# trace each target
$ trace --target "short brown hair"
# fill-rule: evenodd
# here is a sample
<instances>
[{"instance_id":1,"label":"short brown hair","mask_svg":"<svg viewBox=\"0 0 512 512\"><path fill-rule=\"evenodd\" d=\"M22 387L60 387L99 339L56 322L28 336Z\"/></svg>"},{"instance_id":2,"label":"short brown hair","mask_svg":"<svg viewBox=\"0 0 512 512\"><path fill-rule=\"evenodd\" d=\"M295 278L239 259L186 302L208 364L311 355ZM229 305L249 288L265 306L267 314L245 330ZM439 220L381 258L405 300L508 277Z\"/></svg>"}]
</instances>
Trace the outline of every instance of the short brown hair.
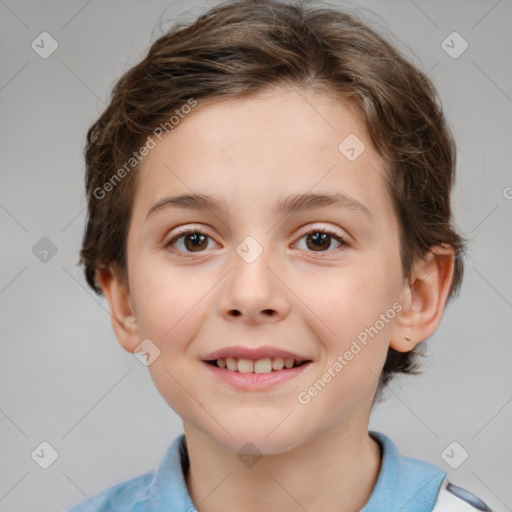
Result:
<instances>
[{"instance_id":1,"label":"short brown hair","mask_svg":"<svg viewBox=\"0 0 512 512\"><path fill-rule=\"evenodd\" d=\"M455 271L448 299L458 292L463 274L464 240L453 227L450 196L455 175L456 153L454 141L445 121L437 94L430 80L379 34L356 16L330 8L305 6L303 2L288 4L274 0L224 1L188 24L177 24L153 43L144 59L125 73L114 86L110 103L98 120L88 130L85 150L88 215L80 256L87 282L96 293L103 293L96 279L96 270L109 266L115 268L127 285L126 244L137 180L137 161L131 161L150 133L169 120L169 115L192 98L196 101L238 97L252 97L282 85L296 85L333 93L354 105L361 114L373 146L388 164L388 184L400 227L401 258L404 276L409 277L415 257L425 255L434 245L447 244L455 251ZM396 373L416 372L415 351L404 353L390 349L381 378L381 387ZM129 160L133 168L125 166Z\"/></svg>"}]
</instances>

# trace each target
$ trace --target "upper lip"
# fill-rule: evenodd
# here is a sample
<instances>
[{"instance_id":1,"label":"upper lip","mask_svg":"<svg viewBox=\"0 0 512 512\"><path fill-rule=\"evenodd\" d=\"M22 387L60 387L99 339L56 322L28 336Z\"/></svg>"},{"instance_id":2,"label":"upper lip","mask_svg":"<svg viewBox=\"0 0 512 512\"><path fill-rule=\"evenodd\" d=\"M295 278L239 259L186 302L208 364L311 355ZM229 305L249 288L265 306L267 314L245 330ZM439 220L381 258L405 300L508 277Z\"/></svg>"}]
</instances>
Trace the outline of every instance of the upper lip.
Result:
<instances>
[{"instance_id":1,"label":"upper lip","mask_svg":"<svg viewBox=\"0 0 512 512\"><path fill-rule=\"evenodd\" d=\"M285 359L293 359L298 362L306 361L310 361L309 358L281 349L269 346L262 346L254 349L242 346L232 346L214 351L204 356L203 360L207 361L214 360L221 358L224 359L230 357L240 359L240 358L256 360L266 358L274 358L281 357Z\"/></svg>"}]
</instances>

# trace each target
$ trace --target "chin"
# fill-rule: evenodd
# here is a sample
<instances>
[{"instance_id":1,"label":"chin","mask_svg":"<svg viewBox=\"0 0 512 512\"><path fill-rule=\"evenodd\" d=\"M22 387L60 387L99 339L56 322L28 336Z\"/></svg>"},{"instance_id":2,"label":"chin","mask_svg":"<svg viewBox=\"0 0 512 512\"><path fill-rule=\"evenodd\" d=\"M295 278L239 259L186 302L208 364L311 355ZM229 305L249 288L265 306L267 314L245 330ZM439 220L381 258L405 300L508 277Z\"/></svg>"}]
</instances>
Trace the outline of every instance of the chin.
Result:
<instances>
[{"instance_id":1,"label":"chin","mask_svg":"<svg viewBox=\"0 0 512 512\"><path fill-rule=\"evenodd\" d=\"M289 429L282 428L282 426L275 428L278 423L274 423L274 428L264 428L258 424L254 424L250 426L244 425L237 429L231 425L228 429L232 437L221 428L217 429L213 432L208 434L210 438L220 444L225 448L237 454L241 453L255 455L275 455L285 453L297 447L304 441L302 437L297 436L298 431L297 427Z\"/></svg>"}]
</instances>

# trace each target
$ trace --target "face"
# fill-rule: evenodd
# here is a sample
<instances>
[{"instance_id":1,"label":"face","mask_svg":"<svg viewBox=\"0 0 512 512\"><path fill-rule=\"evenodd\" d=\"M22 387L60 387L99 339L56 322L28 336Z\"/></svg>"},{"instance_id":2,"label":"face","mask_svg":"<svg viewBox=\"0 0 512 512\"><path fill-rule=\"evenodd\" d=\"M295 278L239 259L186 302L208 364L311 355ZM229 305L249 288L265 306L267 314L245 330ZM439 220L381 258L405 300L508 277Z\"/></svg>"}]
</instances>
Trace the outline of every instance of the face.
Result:
<instances>
[{"instance_id":1,"label":"face","mask_svg":"<svg viewBox=\"0 0 512 512\"><path fill-rule=\"evenodd\" d=\"M323 93L283 88L258 98L202 103L159 142L142 162L127 243L130 297L138 332L136 344L147 338L161 353L148 367L151 377L162 396L181 418L224 446L236 450L250 439L264 453L279 453L305 443L337 426L365 428L394 327L393 309L405 288L400 260L398 223L384 179L385 165L373 148L358 113L348 104ZM263 388L242 389L220 377L204 359L212 352L235 346L256 349L265 346L288 351L310 361L290 378ZM202 207L189 200L186 206L163 201L184 194L199 194L213 198L225 208ZM309 201L287 210L291 197L305 194L344 197L343 202ZM355 145L354 136L366 147Z\"/></svg>"}]
</instances>

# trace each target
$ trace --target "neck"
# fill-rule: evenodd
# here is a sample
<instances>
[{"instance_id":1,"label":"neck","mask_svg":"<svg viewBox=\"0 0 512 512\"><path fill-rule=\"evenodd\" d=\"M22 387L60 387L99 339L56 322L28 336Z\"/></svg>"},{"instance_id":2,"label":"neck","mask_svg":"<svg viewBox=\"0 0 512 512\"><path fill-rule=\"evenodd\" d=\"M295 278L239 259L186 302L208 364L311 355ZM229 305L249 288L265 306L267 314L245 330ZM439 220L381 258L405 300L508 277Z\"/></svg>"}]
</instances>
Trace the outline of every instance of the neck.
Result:
<instances>
[{"instance_id":1,"label":"neck","mask_svg":"<svg viewBox=\"0 0 512 512\"><path fill-rule=\"evenodd\" d=\"M262 510L273 512L285 510L301 512L359 512L371 495L380 471L381 455L378 443L368 435L367 424L349 426L342 424L284 453L262 456L256 463L244 465L233 451L226 448L188 423L184 423L190 466L186 478L187 488L198 512L212 512L220 510L227 512L252 512Z\"/></svg>"}]
</instances>

